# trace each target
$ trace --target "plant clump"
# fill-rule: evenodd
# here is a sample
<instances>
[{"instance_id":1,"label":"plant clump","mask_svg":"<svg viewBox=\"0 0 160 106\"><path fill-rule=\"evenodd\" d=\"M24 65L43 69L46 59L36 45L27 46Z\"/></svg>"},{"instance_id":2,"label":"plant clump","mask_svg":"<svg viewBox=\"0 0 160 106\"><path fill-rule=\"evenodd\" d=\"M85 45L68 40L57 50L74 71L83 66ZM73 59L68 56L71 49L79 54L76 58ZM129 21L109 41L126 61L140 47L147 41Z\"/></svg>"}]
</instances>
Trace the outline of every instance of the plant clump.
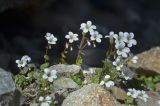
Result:
<instances>
[{"instance_id":1,"label":"plant clump","mask_svg":"<svg viewBox=\"0 0 160 106\"><path fill-rule=\"evenodd\" d=\"M66 42L64 46L64 50L61 54L61 58L59 63L67 64L66 57L68 51L72 51L76 49L73 45L78 44L78 52L77 52L75 64L81 66L83 62L83 55L86 55L82 52L86 46L92 46L94 49L98 43L102 43L103 39L108 39L108 43L109 47L106 51L106 57L103 61L103 67L99 68L92 69L92 68L87 71L83 70L78 73L74 75L68 76L75 82L82 87L90 83L95 83L99 84L106 89L112 86L116 86L120 88L124 88L127 92L126 99L124 103L133 105L137 105L137 99L141 99L146 103L149 97L146 92L148 86L146 84L148 79L145 77L140 77L137 79L142 81L143 83L139 90L135 88L130 88L127 83L138 76L133 75L132 71L128 67L128 62L137 63L138 57L134 56L131 52L131 48L137 44L137 42L134 38L134 35L131 31L130 33L126 32L120 32L117 34L111 31L108 35L104 36L97 31L97 26L93 25L91 21L86 21L88 22L80 24L80 30L82 30L82 34L73 33L71 30L65 37L66 38ZM50 33L46 33L45 37L47 41L46 49L44 57L44 63L39 67L39 71L35 71L33 67L29 67L27 71L23 71L31 63L31 59L28 55L23 56L20 60L16 60L17 65L20 70L19 74L15 75L15 81L17 85L21 92L23 92L27 99L25 104L29 104L34 102L41 106L53 106L57 104L58 100L55 95L52 94L54 90L53 82L60 78L58 70L48 68L52 65L49 62L49 57L48 53L50 49L54 48L58 41L57 37ZM149 85L153 86L152 82L150 81Z\"/></svg>"}]
</instances>

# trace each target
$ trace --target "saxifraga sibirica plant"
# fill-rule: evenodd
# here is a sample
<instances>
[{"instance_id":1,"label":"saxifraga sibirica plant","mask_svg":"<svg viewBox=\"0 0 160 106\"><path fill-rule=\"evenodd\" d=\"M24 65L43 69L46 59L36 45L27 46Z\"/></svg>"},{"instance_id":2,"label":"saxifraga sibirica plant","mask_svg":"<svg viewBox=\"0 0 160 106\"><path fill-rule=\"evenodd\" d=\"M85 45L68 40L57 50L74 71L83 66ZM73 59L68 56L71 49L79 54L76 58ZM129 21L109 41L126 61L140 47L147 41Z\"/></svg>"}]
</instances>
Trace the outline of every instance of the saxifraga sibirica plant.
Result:
<instances>
[{"instance_id":1,"label":"saxifraga sibirica plant","mask_svg":"<svg viewBox=\"0 0 160 106\"><path fill-rule=\"evenodd\" d=\"M127 89L127 87L126 83L134 77L131 73L130 75L130 70L127 66L128 62L137 63L138 56L134 56L131 52L131 47L137 44L137 42L134 38L134 34L131 32L132 33L124 32L120 32L117 34L112 31L107 34L109 35L103 36L97 30L97 26L93 25L91 21L87 21L86 23L82 23L80 26L80 30L82 30L82 34L72 33L74 32L69 31L67 35L65 37L67 41L65 44L65 47L63 53L61 53L61 56L60 63L64 63L67 64L66 59L66 55L68 51L72 51L76 49L74 48L73 47L74 43L79 41L78 50L76 59L75 64L81 66L81 65L83 61L83 54L84 56L83 49L87 46L91 46L95 48L97 43L101 43L103 38L104 39L108 39L109 44L108 42L109 47L106 51L106 57L104 61L103 62L103 67L101 68L97 68L96 73L92 70L88 71L83 71L83 74L81 74L84 78L82 86L89 83L86 79L89 75L90 77L91 83L98 83L103 86L106 90L107 89L112 86L122 87L121 86L121 85L125 85ZM20 73L15 76L15 81L17 85L18 88L24 93L27 98L27 101L29 105L33 100L41 106L54 106L55 104L55 97L51 97L50 95L53 89L54 89L53 82L59 78L57 70L49 69L50 66L49 61L49 56L48 54L49 50L53 48L52 46L56 44L58 40L54 35L50 33L46 33L45 37L48 43L47 44L45 53L44 58L44 63L40 66L40 70L39 71L35 71L30 63L31 62L31 58L27 55L23 56L20 60L16 60L17 65L20 70ZM128 88L128 92L126 96L126 103L131 104L136 103L134 102L138 99L137 98L144 100L146 102L149 97L143 90L137 90L134 88ZM71 76L76 79L76 75L75 76ZM132 101L128 101L131 100L132 98Z\"/></svg>"}]
</instances>

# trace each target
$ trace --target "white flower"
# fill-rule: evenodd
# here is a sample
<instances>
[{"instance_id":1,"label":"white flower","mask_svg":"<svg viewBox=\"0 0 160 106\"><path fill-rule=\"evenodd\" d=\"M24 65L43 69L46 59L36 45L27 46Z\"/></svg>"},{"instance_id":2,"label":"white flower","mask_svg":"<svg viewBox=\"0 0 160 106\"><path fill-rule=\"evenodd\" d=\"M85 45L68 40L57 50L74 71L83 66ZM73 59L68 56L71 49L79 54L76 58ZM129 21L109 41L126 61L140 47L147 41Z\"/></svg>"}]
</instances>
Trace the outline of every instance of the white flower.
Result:
<instances>
[{"instance_id":1,"label":"white flower","mask_svg":"<svg viewBox=\"0 0 160 106\"><path fill-rule=\"evenodd\" d=\"M87 23L82 23L80 29L83 30L84 33L90 32L94 30L95 28L96 30L96 26L91 24L93 23L91 21L87 21Z\"/></svg>"},{"instance_id":2,"label":"white flower","mask_svg":"<svg viewBox=\"0 0 160 106\"><path fill-rule=\"evenodd\" d=\"M117 49L119 45L121 45L125 46L124 40L124 36L123 32L119 32L119 35L115 34L113 36L115 39L115 46Z\"/></svg>"},{"instance_id":3,"label":"white flower","mask_svg":"<svg viewBox=\"0 0 160 106\"><path fill-rule=\"evenodd\" d=\"M131 59L132 63L136 64L134 63L137 63L138 58L139 57L135 56Z\"/></svg>"},{"instance_id":4,"label":"white flower","mask_svg":"<svg viewBox=\"0 0 160 106\"><path fill-rule=\"evenodd\" d=\"M28 55L24 55L21 60L23 60L27 62L30 62L31 60L31 59Z\"/></svg>"},{"instance_id":5,"label":"white flower","mask_svg":"<svg viewBox=\"0 0 160 106\"><path fill-rule=\"evenodd\" d=\"M124 40L127 44L128 47L132 47L132 45L136 45L137 43L138 42L134 39L132 38L134 38L134 34L132 33L128 34L130 33L126 32L124 34Z\"/></svg>"},{"instance_id":6,"label":"white flower","mask_svg":"<svg viewBox=\"0 0 160 106\"><path fill-rule=\"evenodd\" d=\"M39 101L44 101L44 97L40 96L39 99Z\"/></svg>"},{"instance_id":7,"label":"white flower","mask_svg":"<svg viewBox=\"0 0 160 106\"><path fill-rule=\"evenodd\" d=\"M110 75L105 75L105 79L107 79L107 81L110 77Z\"/></svg>"},{"instance_id":8,"label":"white flower","mask_svg":"<svg viewBox=\"0 0 160 106\"><path fill-rule=\"evenodd\" d=\"M27 63L25 62L27 61L20 60L16 60L17 65L20 69L20 67L25 67Z\"/></svg>"},{"instance_id":9,"label":"white flower","mask_svg":"<svg viewBox=\"0 0 160 106\"><path fill-rule=\"evenodd\" d=\"M137 91L137 90L133 88L134 89L128 89L127 95L132 97L133 98L137 98L140 92L141 91Z\"/></svg>"},{"instance_id":10,"label":"white flower","mask_svg":"<svg viewBox=\"0 0 160 106\"><path fill-rule=\"evenodd\" d=\"M50 106L50 104L46 102L42 102L40 106Z\"/></svg>"},{"instance_id":11,"label":"white flower","mask_svg":"<svg viewBox=\"0 0 160 106\"><path fill-rule=\"evenodd\" d=\"M136 91L133 87L133 89L128 89L128 91L127 95L132 97L133 98L138 98L144 100L144 102L147 102L147 100L149 97L146 93L146 92L142 90L143 91L137 90Z\"/></svg>"},{"instance_id":12,"label":"white flower","mask_svg":"<svg viewBox=\"0 0 160 106\"><path fill-rule=\"evenodd\" d=\"M130 50L127 46L126 48L125 45L121 44L117 46L117 55L120 56L124 57L125 59L127 57L129 52L130 52Z\"/></svg>"},{"instance_id":13,"label":"white flower","mask_svg":"<svg viewBox=\"0 0 160 106\"><path fill-rule=\"evenodd\" d=\"M125 80L129 80L132 79L128 76L124 76Z\"/></svg>"},{"instance_id":14,"label":"white flower","mask_svg":"<svg viewBox=\"0 0 160 106\"><path fill-rule=\"evenodd\" d=\"M90 32L91 36L90 39L92 40L90 41L95 41L99 43L101 42L102 35L98 33L100 32L97 31L92 31Z\"/></svg>"},{"instance_id":15,"label":"white flower","mask_svg":"<svg viewBox=\"0 0 160 106\"><path fill-rule=\"evenodd\" d=\"M73 34L73 32L68 32L68 35L65 36L66 39L69 39L69 43L73 43L74 41L78 41L78 34Z\"/></svg>"},{"instance_id":16,"label":"white flower","mask_svg":"<svg viewBox=\"0 0 160 106\"><path fill-rule=\"evenodd\" d=\"M20 69L22 66L22 68L26 66L29 61L30 63L31 59L28 55L24 55L20 60L16 60L17 65Z\"/></svg>"},{"instance_id":17,"label":"white flower","mask_svg":"<svg viewBox=\"0 0 160 106\"><path fill-rule=\"evenodd\" d=\"M48 42L48 44L56 44L57 40L56 36L55 38L54 35L50 33L46 33L45 37Z\"/></svg>"},{"instance_id":18,"label":"white flower","mask_svg":"<svg viewBox=\"0 0 160 106\"><path fill-rule=\"evenodd\" d=\"M49 80L47 81L52 82L54 81L52 80L57 78L57 71L55 70L49 70L47 67L45 70L44 68L44 73L43 78Z\"/></svg>"},{"instance_id":19,"label":"white flower","mask_svg":"<svg viewBox=\"0 0 160 106\"><path fill-rule=\"evenodd\" d=\"M144 100L146 102L148 101L146 100L150 97L146 94L146 92L142 90L139 94L138 98Z\"/></svg>"},{"instance_id":20,"label":"white flower","mask_svg":"<svg viewBox=\"0 0 160 106\"><path fill-rule=\"evenodd\" d=\"M39 99L40 103L41 102L40 106L50 106L50 103L52 102L51 99L53 99L49 96L46 96L44 100L44 97L41 96Z\"/></svg>"},{"instance_id":21,"label":"white flower","mask_svg":"<svg viewBox=\"0 0 160 106\"><path fill-rule=\"evenodd\" d=\"M120 58L117 58L113 63L114 66L116 66L116 70L119 70L117 71L121 70L122 66L123 68L123 65L120 60Z\"/></svg>"},{"instance_id":22,"label":"white flower","mask_svg":"<svg viewBox=\"0 0 160 106\"><path fill-rule=\"evenodd\" d=\"M46 99L46 102L50 103L51 101L51 97L50 96L46 96L45 101Z\"/></svg>"},{"instance_id":23,"label":"white flower","mask_svg":"<svg viewBox=\"0 0 160 106\"><path fill-rule=\"evenodd\" d=\"M107 88L113 86L114 86L115 83L112 81L107 81L109 82L105 83L105 85Z\"/></svg>"},{"instance_id":24,"label":"white flower","mask_svg":"<svg viewBox=\"0 0 160 106\"><path fill-rule=\"evenodd\" d=\"M100 85L104 85L106 83L102 80L100 83Z\"/></svg>"}]
</instances>

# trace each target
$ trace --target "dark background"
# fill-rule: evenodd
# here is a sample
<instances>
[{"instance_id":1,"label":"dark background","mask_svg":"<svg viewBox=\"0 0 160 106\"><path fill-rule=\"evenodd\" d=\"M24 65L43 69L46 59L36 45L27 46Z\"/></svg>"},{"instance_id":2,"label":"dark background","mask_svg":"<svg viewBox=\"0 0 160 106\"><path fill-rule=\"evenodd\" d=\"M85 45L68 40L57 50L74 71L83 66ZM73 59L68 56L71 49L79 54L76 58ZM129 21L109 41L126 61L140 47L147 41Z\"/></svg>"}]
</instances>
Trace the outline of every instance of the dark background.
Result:
<instances>
[{"instance_id":1,"label":"dark background","mask_svg":"<svg viewBox=\"0 0 160 106\"><path fill-rule=\"evenodd\" d=\"M0 67L11 70L12 72L17 70L15 60L26 54L30 55L33 62L39 63L43 63L43 59L44 51L46 43L44 36L46 32L50 32L58 37L58 43L50 53L52 58L51 60L56 60L60 53L63 49L63 45L65 40L64 36L70 31L81 34L79 29L81 23L90 20L96 25L99 32L104 35L108 34L108 32L112 30L117 33L120 31L134 32L136 38L139 44L133 48L132 52L136 54L155 46L160 46L160 0L0 0ZM85 60L88 65L98 66L104 56L100 54L101 53L103 54L107 46L104 40L103 43L95 50L90 49L85 51L87 55ZM71 56L70 60L74 62L74 56Z\"/></svg>"}]
</instances>

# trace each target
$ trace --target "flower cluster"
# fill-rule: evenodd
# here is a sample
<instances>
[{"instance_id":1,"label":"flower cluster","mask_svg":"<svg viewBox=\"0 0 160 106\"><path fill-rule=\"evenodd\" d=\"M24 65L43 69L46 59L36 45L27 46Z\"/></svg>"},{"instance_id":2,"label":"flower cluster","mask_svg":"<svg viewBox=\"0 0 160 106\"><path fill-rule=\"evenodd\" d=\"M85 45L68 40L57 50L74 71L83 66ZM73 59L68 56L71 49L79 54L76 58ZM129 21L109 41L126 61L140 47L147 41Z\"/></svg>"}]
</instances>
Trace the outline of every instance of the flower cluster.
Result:
<instances>
[{"instance_id":1,"label":"flower cluster","mask_svg":"<svg viewBox=\"0 0 160 106\"><path fill-rule=\"evenodd\" d=\"M89 32L91 36L90 35L90 39L91 40L87 42L88 44L89 45L90 45L90 41L95 42L93 41L95 41L99 43L100 43L102 38L104 37L100 34L99 33L98 31L94 31L96 30L96 26L91 24L93 23L90 21L85 22L87 23L82 23L80 28L83 32L84 33L88 33ZM95 46L95 45L94 44L94 46Z\"/></svg>"},{"instance_id":2,"label":"flower cluster","mask_svg":"<svg viewBox=\"0 0 160 106\"><path fill-rule=\"evenodd\" d=\"M117 53L114 55L115 62L114 60L113 63L112 63L116 70L120 72L120 73L119 77L120 76L126 80L130 80L132 78L130 77L126 74L125 69L127 63L126 59L127 61L127 57L129 60L131 57L130 49L132 46L137 44L137 42L134 38L134 34L133 33L123 32L119 32L119 34L115 34L112 30L109 34L110 35L106 35L105 38L109 38L110 39L110 43L111 45L115 44L115 46L114 46L116 50L115 52ZM132 63L137 63L137 61L138 57L136 56L134 56L131 60Z\"/></svg>"},{"instance_id":3,"label":"flower cluster","mask_svg":"<svg viewBox=\"0 0 160 106\"><path fill-rule=\"evenodd\" d=\"M124 58L128 57L128 53L130 52L130 47L132 47L132 46L137 44L137 42L134 38L134 34L133 33L123 32L119 32L119 34L115 34L114 32L110 32L109 35L105 36L107 38L111 38L109 39L114 38L115 40L115 47L117 50L117 55L120 56L124 57Z\"/></svg>"},{"instance_id":4,"label":"flower cluster","mask_svg":"<svg viewBox=\"0 0 160 106\"><path fill-rule=\"evenodd\" d=\"M104 83L107 88L108 88L115 85L115 83L111 80L110 79L110 75L107 75L103 78L105 79L101 81L100 84L100 85L104 85Z\"/></svg>"},{"instance_id":5,"label":"flower cluster","mask_svg":"<svg viewBox=\"0 0 160 106\"><path fill-rule=\"evenodd\" d=\"M142 90L143 91L137 90L133 88L134 89L128 89L127 96L129 96L135 99L140 99L145 101L146 102L148 101L146 100L150 97L146 94L146 92Z\"/></svg>"},{"instance_id":6,"label":"flower cluster","mask_svg":"<svg viewBox=\"0 0 160 106\"><path fill-rule=\"evenodd\" d=\"M55 70L51 70L47 68L45 69L44 70L44 75L42 76L43 78L48 80L49 82L53 82L53 80L57 78L57 71Z\"/></svg>"},{"instance_id":7,"label":"flower cluster","mask_svg":"<svg viewBox=\"0 0 160 106\"><path fill-rule=\"evenodd\" d=\"M17 66L20 68L22 68L26 66L31 60L31 59L28 55L24 55L20 60L16 60Z\"/></svg>"},{"instance_id":8,"label":"flower cluster","mask_svg":"<svg viewBox=\"0 0 160 106\"><path fill-rule=\"evenodd\" d=\"M95 42L100 43L101 43L101 39L104 37L97 31L94 30L96 30L96 26L92 24L92 22L90 21L85 22L87 23L82 23L80 26L80 30L82 30L82 32L83 38L82 36L81 42L79 46L79 49L83 49L86 45L87 44L89 45L87 46L93 45L93 47L97 47L96 46ZM65 48L64 52L67 53L66 49L70 48L71 52L73 49L72 44L80 39L78 37L78 34L75 33L74 35L74 33L70 31L65 37L67 40L66 45L65 43ZM89 36L86 34L89 33Z\"/></svg>"},{"instance_id":9,"label":"flower cluster","mask_svg":"<svg viewBox=\"0 0 160 106\"><path fill-rule=\"evenodd\" d=\"M50 105L52 101L51 99L53 99L49 96L44 97L40 96L39 98L40 106L50 106Z\"/></svg>"},{"instance_id":10,"label":"flower cluster","mask_svg":"<svg viewBox=\"0 0 160 106\"><path fill-rule=\"evenodd\" d=\"M50 33L46 33L45 37L48 42L48 44L56 44L57 40L57 39L54 35Z\"/></svg>"},{"instance_id":11,"label":"flower cluster","mask_svg":"<svg viewBox=\"0 0 160 106\"><path fill-rule=\"evenodd\" d=\"M113 64L116 68L116 70L119 70L117 71L121 70L122 66L123 68L123 65L119 57L118 56L114 62L113 60Z\"/></svg>"}]
</instances>

